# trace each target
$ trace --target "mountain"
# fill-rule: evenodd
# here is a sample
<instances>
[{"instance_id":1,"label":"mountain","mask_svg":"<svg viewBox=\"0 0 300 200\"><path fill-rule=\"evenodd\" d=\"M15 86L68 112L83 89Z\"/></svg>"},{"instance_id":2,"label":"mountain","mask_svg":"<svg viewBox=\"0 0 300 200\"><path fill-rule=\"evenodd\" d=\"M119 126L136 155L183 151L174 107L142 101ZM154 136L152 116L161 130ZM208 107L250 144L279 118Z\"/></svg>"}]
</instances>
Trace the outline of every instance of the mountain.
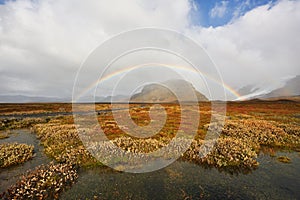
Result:
<instances>
[{"instance_id":1,"label":"mountain","mask_svg":"<svg viewBox=\"0 0 300 200\"><path fill-rule=\"evenodd\" d=\"M71 100L70 99L66 99L57 97L47 97L35 96L17 95L0 95L0 103L27 103L44 102L71 102Z\"/></svg>"},{"instance_id":2,"label":"mountain","mask_svg":"<svg viewBox=\"0 0 300 200\"><path fill-rule=\"evenodd\" d=\"M192 96L194 93L199 101L208 101L208 99L202 94L196 90L192 84L186 81L182 80L174 79L175 80L170 80L163 83L163 85L157 84L151 84L144 86L144 87L141 92L136 94L131 97L130 101L133 102L172 102L177 101L177 96L176 98L175 93L179 96L181 97L181 101L190 102L188 101L193 101Z\"/></svg>"},{"instance_id":3,"label":"mountain","mask_svg":"<svg viewBox=\"0 0 300 200\"><path fill-rule=\"evenodd\" d=\"M114 96L113 97L111 96L102 97L98 96L95 98L96 103L97 102L107 103L112 102L125 102L129 101L130 97L129 99L129 96L123 95L116 95Z\"/></svg>"},{"instance_id":4,"label":"mountain","mask_svg":"<svg viewBox=\"0 0 300 200\"><path fill-rule=\"evenodd\" d=\"M280 79L275 82L266 82L255 85L250 85L240 88L238 92L241 96L238 100L245 100L258 98L261 99L278 98L282 98L298 96L300 95L300 75L299 75L292 77L288 77Z\"/></svg>"}]
</instances>

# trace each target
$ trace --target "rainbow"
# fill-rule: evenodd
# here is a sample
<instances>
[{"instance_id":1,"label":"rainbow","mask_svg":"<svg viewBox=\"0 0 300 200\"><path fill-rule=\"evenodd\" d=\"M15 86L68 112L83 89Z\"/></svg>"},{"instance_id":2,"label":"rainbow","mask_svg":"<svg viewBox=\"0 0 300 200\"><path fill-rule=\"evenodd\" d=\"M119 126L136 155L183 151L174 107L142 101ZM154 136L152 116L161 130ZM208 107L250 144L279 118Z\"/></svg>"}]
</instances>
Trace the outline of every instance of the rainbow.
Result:
<instances>
[{"instance_id":1,"label":"rainbow","mask_svg":"<svg viewBox=\"0 0 300 200\"><path fill-rule=\"evenodd\" d=\"M93 89L100 83L104 81L106 81L114 77L130 71L144 66L154 65L167 67L169 68L173 68L181 70L186 70L194 73L198 73L200 72L193 68L188 68L183 66L173 65L158 63L145 63L147 64L143 64L131 66L126 67L111 73L104 76L92 83L78 95L76 99L78 99L86 94ZM206 77L225 88L225 90L231 93L232 94L238 99L242 97L237 91L225 83L215 79L215 78L206 75Z\"/></svg>"}]
</instances>

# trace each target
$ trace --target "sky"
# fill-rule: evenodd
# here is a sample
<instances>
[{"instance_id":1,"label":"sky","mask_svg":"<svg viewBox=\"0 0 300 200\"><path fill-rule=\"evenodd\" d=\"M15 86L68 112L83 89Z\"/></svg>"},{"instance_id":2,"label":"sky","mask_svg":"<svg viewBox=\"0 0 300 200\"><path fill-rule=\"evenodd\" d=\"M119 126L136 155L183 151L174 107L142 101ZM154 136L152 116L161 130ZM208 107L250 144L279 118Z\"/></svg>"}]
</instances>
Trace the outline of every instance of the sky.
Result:
<instances>
[{"instance_id":1,"label":"sky","mask_svg":"<svg viewBox=\"0 0 300 200\"><path fill-rule=\"evenodd\" d=\"M199 25L203 27L211 27L209 26L215 27L224 25L229 23L244 15L244 14L257 7L265 5L274 3L276 1L264 0L234 0L230 1L208 0L210 1L204 0L194 0L192 4L193 5L192 16L192 20L193 24Z\"/></svg>"},{"instance_id":2,"label":"sky","mask_svg":"<svg viewBox=\"0 0 300 200\"><path fill-rule=\"evenodd\" d=\"M299 66L300 38L300 0L281 0L277 1L257 0L208 1L204 0L124 0L120 1L116 0L107 1L101 0L74 1L60 0L18 0L10 1L0 0L0 95L21 94L35 96L71 97L76 74L81 64L97 46L118 33L138 28L153 27L175 30L191 38L202 46L217 66L225 83L231 88L237 89L250 84L260 83L264 81L275 82L282 78L300 74Z\"/></svg>"}]
</instances>

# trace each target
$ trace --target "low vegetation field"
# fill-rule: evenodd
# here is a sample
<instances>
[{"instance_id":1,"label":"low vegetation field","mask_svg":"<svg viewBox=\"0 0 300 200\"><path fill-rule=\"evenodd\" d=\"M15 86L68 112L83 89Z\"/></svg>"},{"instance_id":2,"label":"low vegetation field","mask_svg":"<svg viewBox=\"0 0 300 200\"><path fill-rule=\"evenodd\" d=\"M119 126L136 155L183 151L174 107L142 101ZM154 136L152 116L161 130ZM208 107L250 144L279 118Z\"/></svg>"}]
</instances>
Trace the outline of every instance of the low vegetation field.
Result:
<instances>
[{"instance_id":1,"label":"low vegetation field","mask_svg":"<svg viewBox=\"0 0 300 200\"><path fill-rule=\"evenodd\" d=\"M197 121L196 134L182 139L182 145L185 139L193 139L189 148L179 157L182 162L191 162L203 166L213 167L223 171L248 173L260 167L257 158L261 151L274 157L277 150L300 151L300 103L293 101L249 101L247 102L228 102L226 112L225 123L221 130L218 138L209 142L205 137L209 128L213 128L216 124L211 123L212 112L210 103L204 102L197 105L188 105L182 110L179 104L163 104L167 117L163 127L155 134L145 138L138 138L130 135L130 128L119 124L114 120L114 115L128 114L136 125L143 127L151 123L149 111L153 104L131 104L128 109L122 104L113 106L120 108L112 111L110 104L98 104L94 105L84 104L80 105L80 111L85 112L96 110L95 115L101 128L110 142L129 153L147 153L155 151L169 144L171 140L176 138L179 130L188 133L194 131L193 121L200 115L199 121ZM64 190L63 185L69 186L75 182L77 177L76 170L81 168L98 167L106 168L100 161L93 157L82 142L78 131L84 129L86 137L91 137L93 143L98 133L94 130L79 126L75 123L71 104L0 104L0 141L10 137L10 130L24 128L30 129L36 136L44 148L44 153L56 163L40 167L27 174L21 181L2 194L3 197L18 197L18 191L26 192L24 181L30 183L36 178L42 179L46 178L40 173L58 173L54 177L49 175L50 182L47 182L47 186L38 180L39 187L42 191L36 193L36 198L58 198L60 192ZM33 147L25 144L9 143L0 144L0 167L4 168L26 162L33 157ZM214 143L213 149L204 156L200 156L201 152L201 147L206 145L210 142ZM278 157L278 161L287 163L291 161L286 157ZM160 120L161 110L155 110L151 110ZM70 175L60 174L67 170L71 169ZM33 191L28 191L31 197L35 197ZM122 169L122 162L116 164ZM116 152L109 152L113 155L118 156ZM180 149L180 142L175 149ZM37 186L30 187L36 190ZM185 115L181 116L183 111Z\"/></svg>"}]
</instances>

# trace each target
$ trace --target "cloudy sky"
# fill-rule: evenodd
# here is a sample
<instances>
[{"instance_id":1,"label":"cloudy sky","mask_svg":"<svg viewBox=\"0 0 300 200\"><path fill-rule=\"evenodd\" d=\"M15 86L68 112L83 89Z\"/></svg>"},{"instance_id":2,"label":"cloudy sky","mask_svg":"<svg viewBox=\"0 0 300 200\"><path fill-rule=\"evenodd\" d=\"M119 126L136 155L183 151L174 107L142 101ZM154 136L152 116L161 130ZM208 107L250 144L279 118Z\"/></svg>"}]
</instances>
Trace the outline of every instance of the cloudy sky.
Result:
<instances>
[{"instance_id":1,"label":"cloudy sky","mask_svg":"<svg viewBox=\"0 0 300 200\"><path fill-rule=\"evenodd\" d=\"M107 1L97 0L16 0L12 1L0 0L0 95L21 94L43 96L71 97L76 74L82 62L87 58L91 51L113 35L136 28L149 27L155 27L175 30L190 37L204 47L208 54L218 67L225 83L231 87L237 89L243 86L265 81L274 82L285 77L300 74L300 53L300 1L284 0L278 1L256 0L209 1L203 0L114 0Z\"/></svg>"}]
</instances>

